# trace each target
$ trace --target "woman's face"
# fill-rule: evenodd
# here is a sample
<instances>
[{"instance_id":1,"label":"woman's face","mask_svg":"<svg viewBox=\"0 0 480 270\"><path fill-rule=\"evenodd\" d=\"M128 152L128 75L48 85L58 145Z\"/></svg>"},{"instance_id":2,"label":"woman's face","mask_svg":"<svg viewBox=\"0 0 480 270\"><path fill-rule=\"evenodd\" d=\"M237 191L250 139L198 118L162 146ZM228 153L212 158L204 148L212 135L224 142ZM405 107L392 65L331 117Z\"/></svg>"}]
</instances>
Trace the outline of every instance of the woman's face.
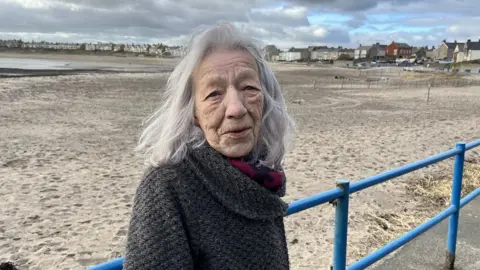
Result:
<instances>
[{"instance_id":1,"label":"woman's face","mask_svg":"<svg viewBox=\"0 0 480 270\"><path fill-rule=\"evenodd\" d=\"M202 130L208 143L217 151L230 158L237 158L245 156L252 150L258 139L260 130L264 98L261 90L261 86L255 59L246 52L239 50L217 49L203 59L193 76L195 107L195 122Z\"/></svg>"}]
</instances>

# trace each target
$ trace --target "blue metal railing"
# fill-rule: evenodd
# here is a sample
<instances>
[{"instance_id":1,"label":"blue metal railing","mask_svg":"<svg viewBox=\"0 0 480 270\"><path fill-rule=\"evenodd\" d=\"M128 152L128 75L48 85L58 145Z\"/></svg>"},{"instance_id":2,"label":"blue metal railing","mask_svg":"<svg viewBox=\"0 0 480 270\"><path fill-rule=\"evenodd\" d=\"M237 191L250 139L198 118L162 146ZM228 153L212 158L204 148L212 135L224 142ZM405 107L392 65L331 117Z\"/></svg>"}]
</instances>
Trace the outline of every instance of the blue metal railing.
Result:
<instances>
[{"instance_id":1,"label":"blue metal railing","mask_svg":"<svg viewBox=\"0 0 480 270\"><path fill-rule=\"evenodd\" d=\"M352 270L363 269L371 265L442 221L450 216L449 222L446 265L448 269L453 269L455 259L459 214L461 208L480 195L480 186L460 200L461 194L465 152L474 148L480 146L480 139L467 144L463 143L457 143L456 148L447 151L410 164L363 179L353 183L344 180L338 181L336 188L302 199L290 203L287 211L286 216L329 202L334 202L336 209L335 216L333 270ZM455 156L452 188L451 205L446 209L429 220L375 251L349 266L346 266L348 217L349 195L375 185L442 161ZM124 258L118 258L105 263L90 267L89 270L121 270Z\"/></svg>"}]
</instances>

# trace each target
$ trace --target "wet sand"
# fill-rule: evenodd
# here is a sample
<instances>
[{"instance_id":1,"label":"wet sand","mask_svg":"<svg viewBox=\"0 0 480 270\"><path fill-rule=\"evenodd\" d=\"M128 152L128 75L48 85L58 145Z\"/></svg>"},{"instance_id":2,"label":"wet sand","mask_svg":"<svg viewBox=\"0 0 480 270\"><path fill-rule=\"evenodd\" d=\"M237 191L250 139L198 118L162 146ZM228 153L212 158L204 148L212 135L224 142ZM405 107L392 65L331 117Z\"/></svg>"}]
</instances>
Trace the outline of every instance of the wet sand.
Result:
<instances>
[{"instance_id":1,"label":"wet sand","mask_svg":"<svg viewBox=\"0 0 480 270\"><path fill-rule=\"evenodd\" d=\"M0 208L4 211L0 218L0 262L13 261L22 269L78 269L123 255L126 234L134 192L144 168L142 157L132 154L144 118L156 108L168 74L150 73L94 74L0 79L0 145L2 152L0 159ZM321 84L322 78L331 77L332 70L274 64L274 69L283 87L289 108L298 125L295 147L288 153L285 164L288 180L286 201L296 200L334 187L337 179L357 180L453 148L455 141L470 141L480 136L480 87L432 89L430 103L426 104L426 89L342 89L312 88L313 77ZM385 240L421 222L432 210L406 192L406 186L423 175L445 170L451 171L452 159L440 164L353 195L350 205L349 246L349 263L381 246ZM326 269L331 265L334 211L331 205L323 205L286 218L286 226L292 269ZM404 218L402 224L384 229L382 219L394 224L399 217ZM351 71L339 69L337 74L346 74ZM468 156L480 156L477 151Z\"/></svg>"},{"instance_id":2,"label":"wet sand","mask_svg":"<svg viewBox=\"0 0 480 270\"><path fill-rule=\"evenodd\" d=\"M0 53L0 78L16 77L54 76L100 73L156 73L171 72L179 60L175 58L133 57L124 57L104 56L82 55L43 54L22 54Z\"/></svg>"}]
</instances>

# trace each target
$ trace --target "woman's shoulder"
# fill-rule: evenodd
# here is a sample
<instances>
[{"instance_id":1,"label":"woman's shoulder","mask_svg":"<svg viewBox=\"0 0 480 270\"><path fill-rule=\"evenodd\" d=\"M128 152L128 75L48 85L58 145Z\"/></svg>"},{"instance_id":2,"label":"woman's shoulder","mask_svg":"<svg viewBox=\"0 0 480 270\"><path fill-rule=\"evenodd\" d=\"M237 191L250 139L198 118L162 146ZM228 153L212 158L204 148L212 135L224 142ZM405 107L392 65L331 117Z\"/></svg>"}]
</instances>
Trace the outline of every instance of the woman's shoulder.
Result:
<instances>
[{"instance_id":1,"label":"woman's shoulder","mask_svg":"<svg viewBox=\"0 0 480 270\"><path fill-rule=\"evenodd\" d=\"M141 184L156 185L169 185L178 178L181 173L180 164L173 164L169 165L165 165L155 166L150 165L143 173L141 180Z\"/></svg>"},{"instance_id":2,"label":"woman's shoulder","mask_svg":"<svg viewBox=\"0 0 480 270\"><path fill-rule=\"evenodd\" d=\"M179 163L175 164L169 164L157 166L149 166L144 172L139 185L138 190L140 191L144 190L149 190L154 193L177 190L177 187L188 178L190 178L185 171L187 171L183 163Z\"/></svg>"}]
</instances>

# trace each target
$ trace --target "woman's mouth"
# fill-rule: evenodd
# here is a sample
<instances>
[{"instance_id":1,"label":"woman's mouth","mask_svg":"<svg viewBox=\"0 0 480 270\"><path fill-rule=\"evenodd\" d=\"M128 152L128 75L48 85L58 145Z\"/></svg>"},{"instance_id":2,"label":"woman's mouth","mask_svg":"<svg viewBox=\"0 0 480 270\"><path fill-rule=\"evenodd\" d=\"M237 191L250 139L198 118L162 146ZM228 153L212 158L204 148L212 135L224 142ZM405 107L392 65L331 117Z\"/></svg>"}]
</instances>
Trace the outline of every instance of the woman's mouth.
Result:
<instances>
[{"instance_id":1,"label":"woman's mouth","mask_svg":"<svg viewBox=\"0 0 480 270\"><path fill-rule=\"evenodd\" d=\"M229 131L224 134L228 136L229 137L236 138L236 139L240 138L244 138L245 137L249 134L250 128L241 128L243 129L238 129Z\"/></svg>"}]
</instances>

